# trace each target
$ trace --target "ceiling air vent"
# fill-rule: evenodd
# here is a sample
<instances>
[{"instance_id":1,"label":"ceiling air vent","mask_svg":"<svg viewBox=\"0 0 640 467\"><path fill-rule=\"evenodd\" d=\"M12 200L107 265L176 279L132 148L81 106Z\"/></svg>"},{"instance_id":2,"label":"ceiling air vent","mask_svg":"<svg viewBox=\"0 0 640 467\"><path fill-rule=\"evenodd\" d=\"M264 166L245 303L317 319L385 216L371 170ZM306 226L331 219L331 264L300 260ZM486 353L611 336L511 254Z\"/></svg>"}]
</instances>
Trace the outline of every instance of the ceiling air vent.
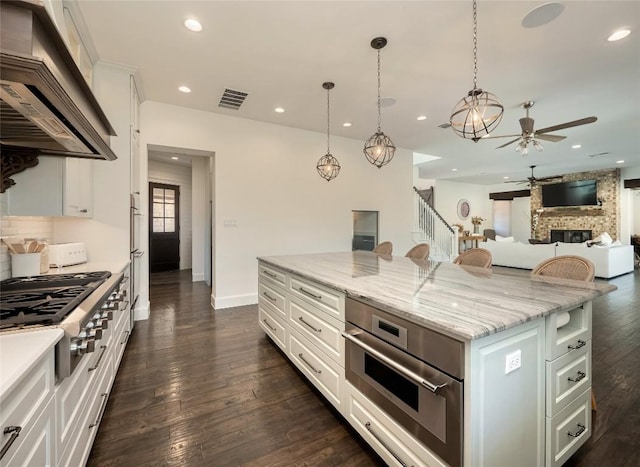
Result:
<instances>
[{"instance_id":1,"label":"ceiling air vent","mask_svg":"<svg viewBox=\"0 0 640 467\"><path fill-rule=\"evenodd\" d=\"M595 157L600 156L607 155L610 153L608 152L602 152L600 153L590 154L586 157Z\"/></svg>"},{"instance_id":2,"label":"ceiling air vent","mask_svg":"<svg viewBox=\"0 0 640 467\"><path fill-rule=\"evenodd\" d=\"M219 107L227 108L231 109L238 110L248 95L248 93L232 89L226 88L223 93L218 104Z\"/></svg>"}]
</instances>

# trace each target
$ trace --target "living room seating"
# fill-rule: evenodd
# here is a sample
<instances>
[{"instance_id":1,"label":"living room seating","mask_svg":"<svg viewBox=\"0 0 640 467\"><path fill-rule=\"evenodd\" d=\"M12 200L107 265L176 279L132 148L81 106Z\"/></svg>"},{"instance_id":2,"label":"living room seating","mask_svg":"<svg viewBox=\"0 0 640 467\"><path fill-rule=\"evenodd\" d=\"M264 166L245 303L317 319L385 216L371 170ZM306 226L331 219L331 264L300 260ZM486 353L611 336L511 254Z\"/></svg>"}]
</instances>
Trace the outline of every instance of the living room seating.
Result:
<instances>
[{"instance_id":1,"label":"living room seating","mask_svg":"<svg viewBox=\"0 0 640 467\"><path fill-rule=\"evenodd\" d=\"M596 246L588 247L583 243L574 243L526 244L514 241L498 241L488 240L482 243L482 247L490 251L493 258L493 265L528 269L532 269L546 259L564 255L571 255L583 257L588 259L595 265L595 276L599 278L611 278L633 271L634 265L633 245L621 245L604 247Z\"/></svg>"}]
</instances>

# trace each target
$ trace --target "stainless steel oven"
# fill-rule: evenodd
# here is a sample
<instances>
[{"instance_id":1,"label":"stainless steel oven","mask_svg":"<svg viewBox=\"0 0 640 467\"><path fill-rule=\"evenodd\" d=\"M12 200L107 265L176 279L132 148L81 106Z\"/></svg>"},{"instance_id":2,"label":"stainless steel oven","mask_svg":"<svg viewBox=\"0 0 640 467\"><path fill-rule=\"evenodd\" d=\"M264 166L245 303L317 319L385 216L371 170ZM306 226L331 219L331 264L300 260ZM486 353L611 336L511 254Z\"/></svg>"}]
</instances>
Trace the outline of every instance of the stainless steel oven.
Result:
<instances>
[{"instance_id":1,"label":"stainless steel oven","mask_svg":"<svg viewBox=\"0 0 640 467\"><path fill-rule=\"evenodd\" d=\"M346 298L346 327L343 335L346 340L346 379L432 451L453 467L461 466L463 453L463 411L464 343L425 328L356 300Z\"/></svg>"}]
</instances>

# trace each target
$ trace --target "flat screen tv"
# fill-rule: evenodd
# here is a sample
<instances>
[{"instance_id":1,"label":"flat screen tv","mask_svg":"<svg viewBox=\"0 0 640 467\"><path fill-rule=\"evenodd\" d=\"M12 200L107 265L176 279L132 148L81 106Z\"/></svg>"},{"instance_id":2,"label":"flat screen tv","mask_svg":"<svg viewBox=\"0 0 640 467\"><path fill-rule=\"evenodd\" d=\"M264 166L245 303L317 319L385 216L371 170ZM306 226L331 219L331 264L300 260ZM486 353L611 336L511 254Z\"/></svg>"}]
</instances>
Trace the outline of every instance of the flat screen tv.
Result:
<instances>
[{"instance_id":1,"label":"flat screen tv","mask_svg":"<svg viewBox=\"0 0 640 467\"><path fill-rule=\"evenodd\" d=\"M543 207L583 206L591 206L598 205L597 196L597 180L581 180L551 184L542 185L542 201Z\"/></svg>"}]
</instances>

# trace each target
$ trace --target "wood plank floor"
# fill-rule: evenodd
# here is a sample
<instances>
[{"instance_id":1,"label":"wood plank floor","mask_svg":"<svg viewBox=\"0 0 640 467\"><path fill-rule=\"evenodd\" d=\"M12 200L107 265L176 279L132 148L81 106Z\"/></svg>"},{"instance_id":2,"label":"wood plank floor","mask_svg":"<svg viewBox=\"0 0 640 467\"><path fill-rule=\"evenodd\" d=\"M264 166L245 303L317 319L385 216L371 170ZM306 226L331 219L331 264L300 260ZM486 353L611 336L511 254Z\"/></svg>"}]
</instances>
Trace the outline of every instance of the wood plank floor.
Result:
<instances>
[{"instance_id":1,"label":"wood plank floor","mask_svg":"<svg viewBox=\"0 0 640 467\"><path fill-rule=\"evenodd\" d=\"M380 466L385 465L323 398L295 369L257 326L257 306L249 306L217 311L210 307L210 289L203 283L191 283L191 271L153 274L151 281L151 319L137 323L121 365L89 460L88 466ZM640 271L611 280L619 289L615 292L595 300L593 312L593 386L598 402L592 437L565 465L575 467L607 466L636 467L640 465L640 287ZM529 274L525 271L494 267L494 273Z\"/></svg>"}]
</instances>

